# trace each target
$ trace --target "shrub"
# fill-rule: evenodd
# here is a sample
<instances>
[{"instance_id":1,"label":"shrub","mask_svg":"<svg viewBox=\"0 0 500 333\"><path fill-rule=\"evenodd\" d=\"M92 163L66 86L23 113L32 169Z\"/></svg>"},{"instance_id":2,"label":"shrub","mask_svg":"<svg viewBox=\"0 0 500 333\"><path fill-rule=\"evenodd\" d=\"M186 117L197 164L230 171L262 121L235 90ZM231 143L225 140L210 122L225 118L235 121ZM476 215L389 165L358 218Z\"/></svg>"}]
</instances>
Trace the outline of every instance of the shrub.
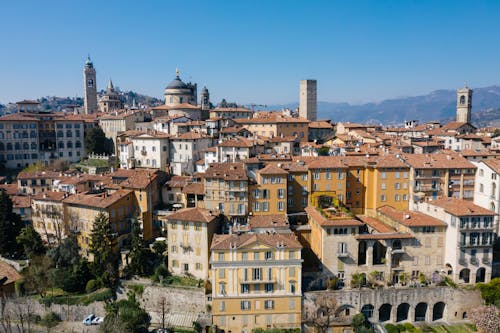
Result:
<instances>
[{"instance_id":1,"label":"shrub","mask_svg":"<svg viewBox=\"0 0 500 333\"><path fill-rule=\"evenodd\" d=\"M15 282L15 293L17 297L24 296L26 291L25 288L25 283L24 279L20 279Z\"/></svg>"},{"instance_id":2,"label":"shrub","mask_svg":"<svg viewBox=\"0 0 500 333\"><path fill-rule=\"evenodd\" d=\"M136 295L142 295L144 291L144 285L140 284L132 284L131 286L130 284L130 289L134 291Z\"/></svg>"},{"instance_id":3,"label":"shrub","mask_svg":"<svg viewBox=\"0 0 500 333\"><path fill-rule=\"evenodd\" d=\"M98 288L98 284L96 280L94 279L92 279L87 282L85 290L88 293L90 293L94 291Z\"/></svg>"},{"instance_id":4,"label":"shrub","mask_svg":"<svg viewBox=\"0 0 500 333\"><path fill-rule=\"evenodd\" d=\"M40 323L43 326L50 328L57 326L58 324L61 320L58 314L57 314L53 312L48 312L41 318Z\"/></svg>"},{"instance_id":5,"label":"shrub","mask_svg":"<svg viewBox=\"0 0 500 333\"><path fill-rule=\"evenodd\" d=\"M152 280L156 282L163 282L163 280L167 278L170 274L166 265L165 264L161 264L156 268L152 277Z\"/></svg>"},{"instance_id":6,"label":"shrub","mask_svg":"<svg viewBox=\"0 0 500 333\"><path fill-rule=\"evenodd\" d=\"M328 289L332 290L336 290L338 281L339 279L336 277L332 277L331 279L330 277Z\"/></svg>"},{"instance_id":7,"label":"shrub","mask_svg":"<svg viewBox=\"0 0 500 333\"><path fill-rule=\"evenodd\" d=\"M399 331L400 332L404 332L406 329L406 327L402 324L398 324L396 325Z\"/></svg>"},{"instance_id":8,"label":"shrub","mask_svg":"<svg viewBox=\"0 0 500 333\"><path fill-rule=\"evenodd\" d=\"M404 328L405 326L406 331L412 332L416 331L415 325L414 327L411 323L404 323Z\"/></svg>"},{"instance_id":9,"label":"shrub","mask_svg":"<svg viewBox=\"0 0 500 333\"><path fill-rule=\"evenodd\" d=\"M384 326L388 333L399 333L399 328L392 324L387 324Z\"/></svg>"}]
</instances>

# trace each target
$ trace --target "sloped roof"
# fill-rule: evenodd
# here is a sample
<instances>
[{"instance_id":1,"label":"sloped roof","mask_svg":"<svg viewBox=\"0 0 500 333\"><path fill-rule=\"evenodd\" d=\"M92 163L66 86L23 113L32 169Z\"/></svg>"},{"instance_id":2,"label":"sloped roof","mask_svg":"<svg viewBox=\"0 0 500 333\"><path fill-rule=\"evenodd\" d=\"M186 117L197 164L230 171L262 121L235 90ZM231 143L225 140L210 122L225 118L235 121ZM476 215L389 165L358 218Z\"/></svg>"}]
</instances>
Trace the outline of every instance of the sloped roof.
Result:
<instances>
[{"instance_id":1,"label":"sloped roof","mask_svg":"<svg viewBox=\"0 0 500 333\"><path fill-rule=\"evenodd\" d=\"M255 243L262 244L275 249L279 248L282 246L289 249L302 249L302 246L294 234L281 234L275 233L271 234L263 233L247 233L239 235L214 235L212 242L211 250L228 250L235 247L239 249L247 248Z\"/></svg>"},{"instance_id":2,"label":"sloped roof","mask_svg":"<svg viewBox=\"0 0 500 333\"><path fill-rule=\"evenodd\" d=\"M193 208L186 208L179 210L174 213L167 216L167 220L171 221L176 220L183 221L198 222L209 223L213 221L217 218L218 213L216 211L212 211L204 208L195 207Z\"/></svg>"}]
</instances>

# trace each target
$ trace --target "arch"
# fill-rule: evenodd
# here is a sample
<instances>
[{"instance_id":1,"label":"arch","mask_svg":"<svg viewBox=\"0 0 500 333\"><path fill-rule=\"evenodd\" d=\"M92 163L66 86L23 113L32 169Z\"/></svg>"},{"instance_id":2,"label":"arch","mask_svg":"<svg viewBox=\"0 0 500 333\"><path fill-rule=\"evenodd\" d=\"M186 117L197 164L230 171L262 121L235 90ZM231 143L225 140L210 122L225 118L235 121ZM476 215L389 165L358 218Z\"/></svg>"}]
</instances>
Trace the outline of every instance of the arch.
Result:
<instances>
[{"instance_id":1,"label":"arch","mask_svg":"<svg viewBox=\"0 0 500 333\"><path fill-rule=\"evenodd\" d=\"M463 280L465 283L469 283L470 281L470 270L471 269L465 268L461 270L459 274L459 279Z\"/></svg>"},{"instance_id":2,"label":"arch","mask_svg":"<svg viewBox=\"0 0 500 333\"><path fill-rule=\"evenodd\" d=\"M365 304L361 309L361 313L366 317L364 318L368 318L368 319L373 317L374 307L372 304Z\"/></svg>"},{"instance_id":3,"label":"arch","mask_svg":"<svg viewBox=\"0 0 500 333\"><path fill-rule=\"evenodd\" d=\"M409 311L410 305L407 303L401 303L397 308L397 315L396 322L405 321L403 320L408 320Z\"/></svg>"},{"instance_id":4,"label":"arch","mask_svg":"<svg viewBox=\"0 0 500 333\"><path fill-rule=\"evenodd\" d=\"M414 320L415 322L420 321L425 321L426 319L426 314L428 305L425 303L421 302L420 304L419 302L415 308L415 316Z\"/></svg>"},{"instance_id":5,"label":"arch","mask_svg":"<svg viewBox=\"0 0 500 333\"><path fill-rule=\"evenodd\" d=\"M446 270L447 275L452 275L453 273L453 268L451 264L450 263L446 263L446 265L445 265L447 270L447 272Z\"/></svg>"},{"instance_id":6,"label":"arch","mask_svg":"<svg viewBox=\"0 0 500 333\"><path fill-rule=\"evenodd\" d=\"M445 303L443 302L438 302L434 304L433 308L432 321L443 319L443 316L445 307Z\"/></svg>"},{"instance_id":7,"label":"arch","mask_svg":"<svg viewBox=\"0 0 500 333\"><path fill-rule=\"evenodd\" d=\"M354 306L353 306L349 304L344 304L340 306L339 306L335 312L335 317L349 317L352 313L351 314L351 309L355 309Z\"/></svg>"},{"instance_id":8,"label":"arch","mask_svg":"<svg viewBox=\"0 0 500 333\"><path fill-rule=\"evenodd\" d=\"M476 283L485 282L485 279L486 271L484 267L480 267L476 272Z\"/></svg>"},{"instance_id":9,"label":"arch","mask_svg":"<svg viewBox=\"0 0 500 333\"><path fill-rule=\"evenodd\" d=\"M379 309L379 321L382 322L389 321L391 318L391 313L392 305L387 303L384 303Z\"/></svg>"},{"instance_id":10,"label":"arch","mask_svg":"<svg viewBox=\"0 0 500 333\"><path fill-rule=\"evenodd\" d=\"M462 317L462 319L467 319L467 312L463 312Z\"/></svg>"},{"instance_id":11,"label":"arch","mask_svg":"<svg viewBox=\"0 0 500 333\"><path fill-rule=\"evenodd\" d=\"M366 263L366 259L367 245L366 241L363 240L359 242L358 247L358 265L365 265Z\"/></svg>"}]
</instances>

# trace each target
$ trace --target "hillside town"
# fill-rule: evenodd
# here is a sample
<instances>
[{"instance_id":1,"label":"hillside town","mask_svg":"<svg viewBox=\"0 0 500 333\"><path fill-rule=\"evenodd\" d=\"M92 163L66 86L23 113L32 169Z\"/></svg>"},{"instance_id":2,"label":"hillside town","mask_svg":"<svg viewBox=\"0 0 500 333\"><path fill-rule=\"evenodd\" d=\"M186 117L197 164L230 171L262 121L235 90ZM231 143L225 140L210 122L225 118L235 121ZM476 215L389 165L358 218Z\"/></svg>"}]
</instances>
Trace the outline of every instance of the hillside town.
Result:
<instances>
[{"instance_id":1,"label":"hillside town","mask_svg":"<svg viewBox=\"0 0 500 333\"><path fill-rule=\"evenodd\" d=\"M98 97L96 69L89 56L83 67L84 105L63 111L42 110L37 100L18 101L16 112L0 116L1 227L0 296L13 300L34 295L69 308L68 294L59 300L52 287L87 296L96 316L104 317L105 324L110 311L101 304L118 298L141 306L150 319L145 329L210 332L366 332L353 326L353 318L364 318L360 325L368 331L393 333L389 326L468 322L472 310L485 303L475 285L486 285L500 275L500 249L498 245L500 202L500 132L498 128L478 128L471 123L473 89L465 85L456 91L456 120L448 123L407 121L399 127L341 122L317 117L317 80L302 80L298 86L299 108L264 111L238 105L220 105L211 100L208 88L203 86L198 97L198 83L184 82L178 69L165 89L163 105L125 104L110 80L105 93ZM45 266L60 271L65 253L79 258L67 266L64 276L78 276L69 288L62 281L42 289L43 281L60 281L48 275L38 276ZM75 331L82 331L84 314L62 310L60 315L79 324ZM19 220L19 230L14 234L13 222ZM136 290L132 297L122 290Z\"/></svg>"}]
</instances>

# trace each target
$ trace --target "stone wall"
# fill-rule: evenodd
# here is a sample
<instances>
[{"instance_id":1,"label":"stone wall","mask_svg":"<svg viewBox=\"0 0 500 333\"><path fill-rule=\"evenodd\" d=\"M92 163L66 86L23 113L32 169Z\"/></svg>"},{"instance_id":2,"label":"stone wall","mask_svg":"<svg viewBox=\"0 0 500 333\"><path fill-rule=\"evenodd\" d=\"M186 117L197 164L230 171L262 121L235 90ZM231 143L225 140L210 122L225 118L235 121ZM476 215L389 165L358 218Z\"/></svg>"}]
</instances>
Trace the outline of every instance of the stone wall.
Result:
<instances>
[{"instance_id":1,"label":"stone wall","mask_svg":"<svg viewBox=\"0 0 500 333\"><path fill-rule=\"evenodd\" d=\"M473 290L456 289L448 287L419 287L415 288L392 288L370 289L364 288L357 290L321 291L304 293L304 303L313 302L320 295L326 294L336 298L340 311L339 315L351 316L359 312L372 313L369 319L373 322L423 321L430 322L441 320L449 322L462 320L467 318L467 312L471 309L482 304L482 300L479 291Z\"/></svg>"},{"instance_id":2,"label":"stone wall","mask_svg":"<svg viewBox=\"0 0 500 333\"><path fill-rule=\"evenodd\" d=\"M141 304L150 314L152 318L152 323L157 323L161 322L162 308L162 299L165 299L165 311L169 313L174 313L195 314L196 316L207 313L207 298L204 289L197 288L177 287L166 287L155 285L149 285L134 281L126 284L124 290L118 294L118 299L125 298L128 290L127 285L134 284L140 284L144 285L144 292L136 298Z\"/></svg>"}]
</instances>

